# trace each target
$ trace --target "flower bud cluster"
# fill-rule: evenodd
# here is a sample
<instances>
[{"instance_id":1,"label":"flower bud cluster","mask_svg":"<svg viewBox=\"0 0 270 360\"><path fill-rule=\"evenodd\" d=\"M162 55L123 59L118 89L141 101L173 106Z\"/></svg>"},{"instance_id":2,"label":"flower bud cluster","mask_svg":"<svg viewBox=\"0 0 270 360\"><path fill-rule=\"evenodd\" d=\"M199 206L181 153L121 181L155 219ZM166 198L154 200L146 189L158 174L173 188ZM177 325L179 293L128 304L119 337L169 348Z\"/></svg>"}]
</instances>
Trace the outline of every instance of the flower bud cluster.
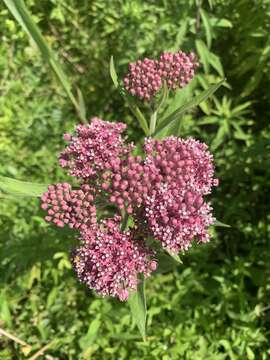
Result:
<instances>
[{"instance_id":1,"label":"flower bud cluster","mask_svg":"<svg viewBox=\"0 0 270 360\"><path fill-rule=\"evenodd\" d=\"M124 78L124 86L127 92L143 100L150 101L162 87L162 82L166 82L168 87L169 88L174 90L178 88L182 88L190 82L194 76L195 70L199 66L194 53L187 54L182 51L175 53L165 52L160 56L159 60L154 60L146 58L129 64L129 72Z\"/></svg>"},{"instance_id":2,"label":"flower bud cluster","mask_svg":"<svg viewBox=\"0 0 270 360\"><path fill-rule=\"evenodd\" d=\"M76 136L66 134L65 139L70 142L60 156L60 163L69 170L70 174L78 178L80 182L74 191L69 184L50 185L47 192L41 198L41 208L47 211L46 220L60 227L67 225L78 230L82 245L74 251L73 264L79 279L100 294L115 296L122 300L128 299L128 290L136 289L139 273L147 278L157 265L154 252L146 245L147 237L154 238L166 249L176 253L187 250L191 245L192 240L199 242L209 242L208 226L214 223L211 206L203 197L211 193L213 186L218 186L218 180L214 178L213 158L205 144L190 138L185 140L173 136L160 140L146 138L142 156L132 156L133 145L128 145L121 135L125 128L124 124L106 122L95 117L90 125L81 125L76 128ZM122 230L123 213L131 216L134 224L132 230ZM98 212L99 216L114 209L116 216L102 221L97 221L97 212L101 204L102 210Z\"/></svg>"},{"instance_id":3,"label":"flower bud cluster","mask_svg":"<svg viewBox=\"0 0 270 360\"><path fill-rule=\"evenodd\" d=\"M69 170L69 174L78 178L87 179L91 178L95 179L99 172L105 168L107 164L116 160L120 156L130 152L133 147L132 145L128 146L123 146L123 138L120 136L127 126L119 122L115 123L104 121L98 118L93 118L91 124L92 125L78 125L76 129L76 137L66 133L63 138L70 143L60 155L59 161L61 166Z\"/></svg>"},{"instance_id":4,"label":"flower bud cluster","mask_svg":"<svg viewBox=\"0 0 270 360\"><path fill-rule=\"evenodd\" d=\"M152 189L146 201L145 210L149 228L155 238L161 241L163 247L169 250L177 253L181 250L183 251L189 248L193 239L199 242L205 242L209 240L209 236L207 232L209 225L213 224L215 219L211 215L211 206L204 201L203 196L209 194L213 186L218 184L217 179L213 179L214 171L213 158L207 149L207 145L191 138L184 140L171 136L162 141L151 139L147 139L145 145L145 151L147 155L145 162L156 176L151 188Z\"/></svg>"},{"instance_id":5,"label":"flower bud cluster","mask_svg":"<svg viewBox=\"0 0 270 360\"><path fill-rule=\"evenodd\" d=\"M103 296L107 295L117 297L122 301L126 301L129 295L128 290L136 290L138 281L138 273L142 274L147 278L156 268L156 262L150 258L155 254L141 242L133 239L129 231L123 232L120 231L120 217L116 216L114 218L103 220L101 226L94 226L89 228L80 235L83 242L83 246L75 250L72 261L79 280L84 283L89 287L96 290L96 292Z\"/></svg>"},{"instance_id":6,"label":"flower bud cluster","mask_svg":"<svg viewBox=\"0 0 270 360\"><path fill-rule=\"evenodd\" d=\"M134 63L129 63L129 72L124 79L124 84L125 88L132 96L136 96L144 100L149 101L158 91L162 85L162 81L157 71L157 61L146 58L143 61L139 60Z\"/></svg>"},{"instance_id":7,"label":"flower bud cluster","mask_svg":"<svg viewBox=\"0 0 270 360\"><path fill-rule=\"evenodd\" d=\"M161 55L158 64L158 73L162 79L163 79L167 82L168 88L175 90L175 89L184 87L186 85L193 79L196 69L199 65L195 57L194 53L187 54L182 51L175 53L165 52Z\"/></svg>"},{"instance_id":8,"label":"flower bud cluster","mask_svg":"<svg viewBox=\"0 0 270 360\"><path fill-rule=\"evenodd\" d=\"M67 183L59 184L49 186L48 191L43 194L41 198L41 208L47 211L46 221L53 222L56 226L61 227L67 225L71 228L80 229L85 229L89 226L96 223L96 208L93 202L94 198L91 189L89 185L82 185L79 190L72 190L71 185Z\"/></svg>"}]
</instances>

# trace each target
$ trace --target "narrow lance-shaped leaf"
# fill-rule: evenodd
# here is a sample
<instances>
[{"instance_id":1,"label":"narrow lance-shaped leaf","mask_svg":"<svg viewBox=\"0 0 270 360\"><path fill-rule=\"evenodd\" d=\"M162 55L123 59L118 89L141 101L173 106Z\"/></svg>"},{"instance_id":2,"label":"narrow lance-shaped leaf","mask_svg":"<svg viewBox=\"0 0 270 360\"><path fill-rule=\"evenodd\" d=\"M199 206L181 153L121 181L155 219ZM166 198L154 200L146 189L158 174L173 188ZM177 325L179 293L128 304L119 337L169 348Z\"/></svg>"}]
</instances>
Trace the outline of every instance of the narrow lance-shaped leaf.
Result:
<instances>
[{"instance_id":1,"label":"narrow lance-shaped leaf","mask_svg":"<svg viewBox=\"0 0 270 360\"><path fill-rule=\"evenodd\" d=\"M193 108L198 105L202 102L206 100L215 93L217 89L221 86L225 79L222 80L216 84L212 85L206 90L199 94L198 96L194 97L188 102L174 111L174 112L167 116L157 127L154 136L158 133L164 128L173 122L179 119L185 112L189 111Z\"/></svg>"},{"instance_id":2,"label":"narrow lance-shaped leaf","mask_svg":"<svg viewBox=\"0 0 270 360\"><path fill-rule=\"evenodd\" d=\"M131 310L132 316L139 330L144 341L146 340L146 322L147 312L146 308L145 291L145 286L143 278L142 280L141 278L140 282L137 287L137 292L134 292L130 294L128 301Z\"/></svg>"},{"instance_id":3,"label":"narrow lance-shaped leaf","mask_svg":"<svg viewBox=\"0 0 270 360\"><path fill-rule=\"evenodd\" d=\"M47 189L48 188L48 184L44 184L34 183L16 180L8 177L0 176L0 193L3 193L7 195L17 196L30 197L38 197L42 195Z\"/></svg>"},{"instance_id":4,"label":"narrow lance-shaped leaf","mask_svg":"<svg viewBox=\"0 0 270 360\"><path fill-rule=\"evenodd\" d=\"M225 227L230 228L231 226L227 224L223 223L218 220L216 220L214 224L214 226L219 227Z\"/></svg>"},{"instance_id":5,"label":"narrow lance-shaped leaf","mask_svg":"<svg viewBox=\"0 0 270 360\"><path fill-rule=\"evenodd\" d=\"M205 30L207 43L208 48L211 48L212 38L212 30L210 21L209 17L207 13L204 9L201 8L200 10L200 14L202 19Z\"/></svg>"},{"instance_id":6,"label":"narrow lance-shaped leaf","mask_svg":"<svg viewBox=\"0 0 270 360\"><path fill-rule=\"evenodd\" d=\"M182 264L183 264L183 263L179 255L171 251L167 250L166 253L167 251L168 255L172 257L177 263Z\"/></svg>"},{"instance_id":7,"label":"narrow lance-shaped leaf","mask_svg":"<svg viewBox=\"0 0 270 360\"><path fill-rule=\"evenodd\" d=\"M115 68L113 56L111 56L110 61L110 75L115 87L118 88L119 84L118 82L118 78Z\"/></svg>"},{"instance_id":8,"label":"narrow lance-shaped leaf","mask_svg":"<svg viewBox=\"0 0 270 360\"><path fill-rule=\"evenodd\" d=\"M83 122L86 122L85 116L81 111L80 105L71 90L71 85L60 64L56 59L53 53L47 44L45 40L31 16L27 9L23 0L4 0L4 2L12 14L18 22L23 28L29 36L34 42L41 52L43 57L48 63L56 75L60 83L63 87L74 106L78 114Z\"/></svg>"},{"instance_id":9,"label":"narrow lance-shaped leaf","mask_svg":"<svg viewBox=\"0 0 270 360\"><path fill-rule=\"evenodd\" d=\"M166 82L164 80L162 90L162 94L160 98L160 100L157 106L156 110L157 114L161 108L162 108L166 101L168 97L168 87Z\"/></svg>"}]
</instances>

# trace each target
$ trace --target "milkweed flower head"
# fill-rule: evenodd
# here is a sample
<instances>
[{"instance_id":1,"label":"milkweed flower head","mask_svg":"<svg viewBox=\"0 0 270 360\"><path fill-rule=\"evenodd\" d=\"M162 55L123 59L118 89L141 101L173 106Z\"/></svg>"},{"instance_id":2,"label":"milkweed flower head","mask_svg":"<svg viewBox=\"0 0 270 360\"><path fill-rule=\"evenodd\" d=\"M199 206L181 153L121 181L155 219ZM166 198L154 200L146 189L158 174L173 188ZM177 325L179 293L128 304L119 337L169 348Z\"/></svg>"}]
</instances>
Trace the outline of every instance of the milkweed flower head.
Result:
<instances>
[{"instance_id":1,"label":"milkweed flower head","mask_svg":"<svg viewBox=\"0 0 270 360\"><path fill-rule=\"evenodd\" d=\"M143 275L147 278L156 268L156 262L154 259L154 252L146 246L143 242L133 239L129 231L123 232L120 229L120 217L116 216L113 218L103 220L100 226L94 226L81 233L81 239L84 245L75 250L72 260L74 267L80 281L84 283L99 294L103 296L107 295L117 297L122 301L127 300L129 294L129 290L136 290L139 274Z\"/></svg>"},{"instance_id":2,"label":"milkweed flower head","mask_svg":"<svg viewBox=\"0 0 270 360\"><path fill-rule=\"evenodd\" d=\"M95 179L100 171L106 167L108 163L112 163L120 157L120 156L130 152L134 145L125 146L124 139L121 135L126 128L125 124L119 122L115 123L104 121L98 118L93 118L90 125L78 125L76 128L76 132L75 136L68 134L64 134L64 139L70 143L68 145L60 155L59 161L61 166L69 170L69 174L78 178L87 179Z\"/></svg>"},{"instance_id":3,"label":"milkweed flower head","mask_svg":"<svg viewBox=\"0 0 270 360\"><path fill-rule=\"evenodd\" d=\"M96 223L96 208L93 202L94 198L93 191L89 185L83 185L77 190L72 190L71 185L66 182L48 186L48 191L43 194L41 198L41 208L47 211L47 216L45 216L45 220L49 222L53 222L56 226L61 227L67 225L71 228L80 229L84 229Z\"/></svg>"},{"instance_id":4,"label":"milkweed flower head","mask_svg":"<svg viewBox=\"0 0 270 360\"><path fill-rule=\"evenodd\" d=\"M186 85L193 79L196 69L199 65L197 61L194 53L187 54L182 51L176 52L178 53L165 52L161 55L158 64L158 73L161 78L165 80L169 88L175 90L175 89L184 87Z\"/></svg>"},{"instance_id":5,"label":"milkweed flower head","mask_svg":"<svg viewBox=\"0 0 270 360\"><path fill-rule=\"evenodd\" d=\"M152 233L153 237L161 241L163 247L177 253L181 250L183 251L189 248L193 239L199 242L207 242L209 239L208 228L215 220L212 215L212 207L204 200L203 196L210 193L213 186L217 186L217 179L213 179L214 171L213 158L208 149L207 145L191 138L184 140L172 136L160 141L152 139L147 139L145 143L145 151L147 155L145 162L153 174L151 188L145 203L145 212L149 229Z\"/></svg>"},{"instance_id":6,"label":"milkweed flower head","mask_svg":"<svg viewBox=\"0 0 270 360\"><path fill-rule=\"evenodd\" d=\"M182 51L180 51L175 53L167 52L162 53L159 59L155 60L146 58L129 64L129 72L124 78L124 85L125 89L128 93L141 99L141 100L150 101L158 92L161 88L163 82L166 82L168 88L175 90L178 88L182 88L190 82L194 76L196 68L199 66L194 53L188 54Z\"/></svg>"},{"instance_id":7,"label":"milkweed flower head","mask_svg":"<svg viewBox=\"0 0 270 360\"><path fill-rule=\"evenodd\" d=\"M77 230L80 244L72 253L72 263L79 280L102 296L112 296L124 301L128 299L130 291L136 290L141 277L149 277L158 265L158 254L163 248L170 252L188 251L193 240L202 243L209 241L208 227L216 221L212 214L212 207L206 198L218 184L218 180L214 178L214 162L206 144L191 138L185 139L170 136L162 140L146 138L140 155L133 155L134 143L128 143L125 135L126 125L120 122L108 122L96 117L88 125L78 125L75 129L75 134L64 134L64 140L68 143L59 156L59 163L74 179L75 186L65 183L50 185L41 198L41 207L46 213L45 220L59 227L67 226ZM125 92L142 100L151 101L166 83L171 90L183 87L190 82L198 65L195 55L180 51L176 53L165 52L156 60L146 58L129 64L129 72L123 79ZM149 126L153 134L155 130L156 103L152 102L150 107L152 114ZM152 239L156 240L154 247Z\"/></svg>"},{"instance_id":8,"label":"milkweed flower head","mask_svg":"<svg viewBox=\"0 0 270 360\"><path fill-rule=\"evenodd\" d=\"M129 73L125 76L124 80L124 84L125 88L131 95L139 97L141 99L148 101L158 92L162 85L162 80L157 70L157 61L146 58L143 60L139 60L134 63L129 63Z\"/></svg>"},{"instance_id":9,"label":"milkweed flower head","mask_svg":"<svg viewBox=\"0 0 270 360\"><path fill-rule=\"evenodd\" d=\"M155 191L153 195L147 199L146 206L146 216L148 221L148 225L152 233L153 237L160 241L163 247L175 253L188 250L191 245L192 240L199 242L207 242L211 239L206 229L215 222L211 213L212 207L207 203L203 199L196 191L188 191L181 195L181 191L174 189L170 189L168 185L161 185L159 189Z\"/></svg>"}]
</instances>

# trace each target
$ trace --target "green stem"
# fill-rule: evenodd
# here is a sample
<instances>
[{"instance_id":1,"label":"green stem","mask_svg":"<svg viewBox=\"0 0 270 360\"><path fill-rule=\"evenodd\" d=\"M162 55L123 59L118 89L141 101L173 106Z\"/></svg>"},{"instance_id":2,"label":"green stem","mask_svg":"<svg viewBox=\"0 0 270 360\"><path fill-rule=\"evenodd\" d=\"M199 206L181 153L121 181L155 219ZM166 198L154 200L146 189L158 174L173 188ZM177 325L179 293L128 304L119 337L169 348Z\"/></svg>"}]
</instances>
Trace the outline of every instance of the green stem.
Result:
<instances>
[{"instance_id":1,"label":"green stem","mask_svg":"<svg viewBox=\"0 0 270 360\"><path fill-rule=\"evenodd\" d=\"M129 216L125 211L122 211L121 216L122 214L122 218L121 231L125 231L127 228L127 227Z\"/></svg>"},{"instance_id":2,"label":"green stem","mask_svg":"<svg viewBox=\"0 0 270 360\"><path fill-rule=\"evenodd\" d=\"M157 119L157 111L154 111L151 116L150 123L150 137L155 131Z\"/></svg>"}]
</instances>

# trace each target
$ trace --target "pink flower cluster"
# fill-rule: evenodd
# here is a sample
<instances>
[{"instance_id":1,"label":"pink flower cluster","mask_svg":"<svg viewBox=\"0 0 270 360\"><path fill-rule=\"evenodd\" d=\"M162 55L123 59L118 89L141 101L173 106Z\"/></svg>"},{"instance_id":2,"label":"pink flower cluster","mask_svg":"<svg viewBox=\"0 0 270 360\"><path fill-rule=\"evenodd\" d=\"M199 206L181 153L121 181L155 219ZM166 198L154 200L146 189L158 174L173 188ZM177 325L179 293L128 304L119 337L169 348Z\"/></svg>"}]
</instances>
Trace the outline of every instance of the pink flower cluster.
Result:
<instances>
[{"instance_id":1,"label":"pink flower cluster","mask_svg":"<svg viewBox=\"0 0 270 360\"><path fill-rule=\"evenodd\" d=\"M102 169L119 158L120 156L130 152L133 147L132 145L127 147L123 146L123 140L121 136L126 127L126 125L122 123L117 123L105 122L98 118L93 118L91 125L78 125L76 128L76 137L66 133L63 138L70 143L61 154L59 160L62 167L69 169L70 175L80 178L86 179L91 178L95 178Z\"/></svg>"},{"instance_id":2,"label":"pink flower cluster","mask_svg":"<svg viewBox=\"0 0 270 360\"><path fill-rule=\"evenodd\" d=\"M213 186L219 185L217 179L213 179L214 171L212 155L207 151L207 145L193 139L184 140L171 136L162 141L151 139L147 139L145 146L146 157L145 162L151 172L152 186L145 204L145 213L148 223L149 228L156 239L160 240L164 247L176 253L180 251L187 250L190 246L193 239L199 242L205 242L209 240L209 235L206 230L215 220L211 214L212 207L204 201L203 196L209 194Z\"/></svg>"},{"instance_id":3,"label":"pink flower cluster","mask_svg":"<svg viewBox=\"0 0 270 360\"><path fill-rule=\"evenodd\" d=\"M165 52L160 56L159 60L154 60L146 58L143 60L139 60L134 63L129 63L129 71L124 80L124 86L127 92L134 96L136 96L143 100L150 101L162 87L162 82L165 81L170 89L182 88L190 82L194 76L195 70L199 66L194 53L187 54L182 51L175 53Z\"/></svg>"},{"instance_id":4,"label":"pink flower cluster","mask_svg":"<svg viewBox=\"0 0 270 360\"><path fill-rule=\"evenodd\" d=\"M140 241L133 239L129 231L125 232L120 231L120 218L116 216L113 218L102 221L101 227L95 226L89 228L81 235L84 245L75 251L72 260L74 267L80 281L84 283L101 295L117 296L122 301L127 300L129 294L128 290L136 290L138 279L138 273L144 274L145 277L149 276L156 268L156 262L150 259L155 254Z\"/></svg>"},{"instance_id":5,"label":"pink flower cluster","mask_svg":"<svg viewBox=\"0 0 270 360\"><path fill-rule=\"evenodd\" d=\"M182 51L175 53L165 52L161 55L158 64L158 72L161 78L167 82L168 87L174 90L179 87L181 88L188 84L192 79L194 75L196 69L199 65L195 57L194 53L187 54Z\"/></svg>"},{"instance_id":6,"label":"pink flower cluster","mask_svg":"<svg viewBox=\"0 0 270 360\"><path fill-rule=\"evenodd\" d=\"M171 136L163 140L145 139L142 156L133 156L133 145L126 144L125 138L121 136L126 125L119 123L111 123L95 118L90 125L81 125L76 128L76 136L66 134L65 138L69 143L60 156L60 164L68 169L69 173L80 180L75 190L68 184L50 185L47 192L41 197L41 208L47 211L46 220L60 227L66 225L79 231L82 244L74 253L73 264L80 280L102 295L116 296L121 300L127 300L128 291L136 288L139 273L148 277L157 265L155 254L146 244L146 238L155 239L163 248L176 253L187 250L191 245L192 240L199 242L209 241L208 227L214 222L211 205L205 200L204 196L210 194L213 186L218 186L218 180L214 178L213 158L205 144L190 138L185 140ZM129 230L120 229L124 214L131 216L133 225ZM114 217L99 221L99 217L112 212L119 214Z\"/></svg>"},{"instance_id":7,"label":"pink flower cluster","mask_svg":"<svg viewBox=\"0 0 270 360\"><path fill-rule=\"evenodd\" d=\"M132 95L148 101L158 92L162 85L162 80L157 71L157 61L146 58L143 61L139 60L134 63L129 63L129 72L124 79L124 84L127 91Z\"/></svg>"}]
</instances>

